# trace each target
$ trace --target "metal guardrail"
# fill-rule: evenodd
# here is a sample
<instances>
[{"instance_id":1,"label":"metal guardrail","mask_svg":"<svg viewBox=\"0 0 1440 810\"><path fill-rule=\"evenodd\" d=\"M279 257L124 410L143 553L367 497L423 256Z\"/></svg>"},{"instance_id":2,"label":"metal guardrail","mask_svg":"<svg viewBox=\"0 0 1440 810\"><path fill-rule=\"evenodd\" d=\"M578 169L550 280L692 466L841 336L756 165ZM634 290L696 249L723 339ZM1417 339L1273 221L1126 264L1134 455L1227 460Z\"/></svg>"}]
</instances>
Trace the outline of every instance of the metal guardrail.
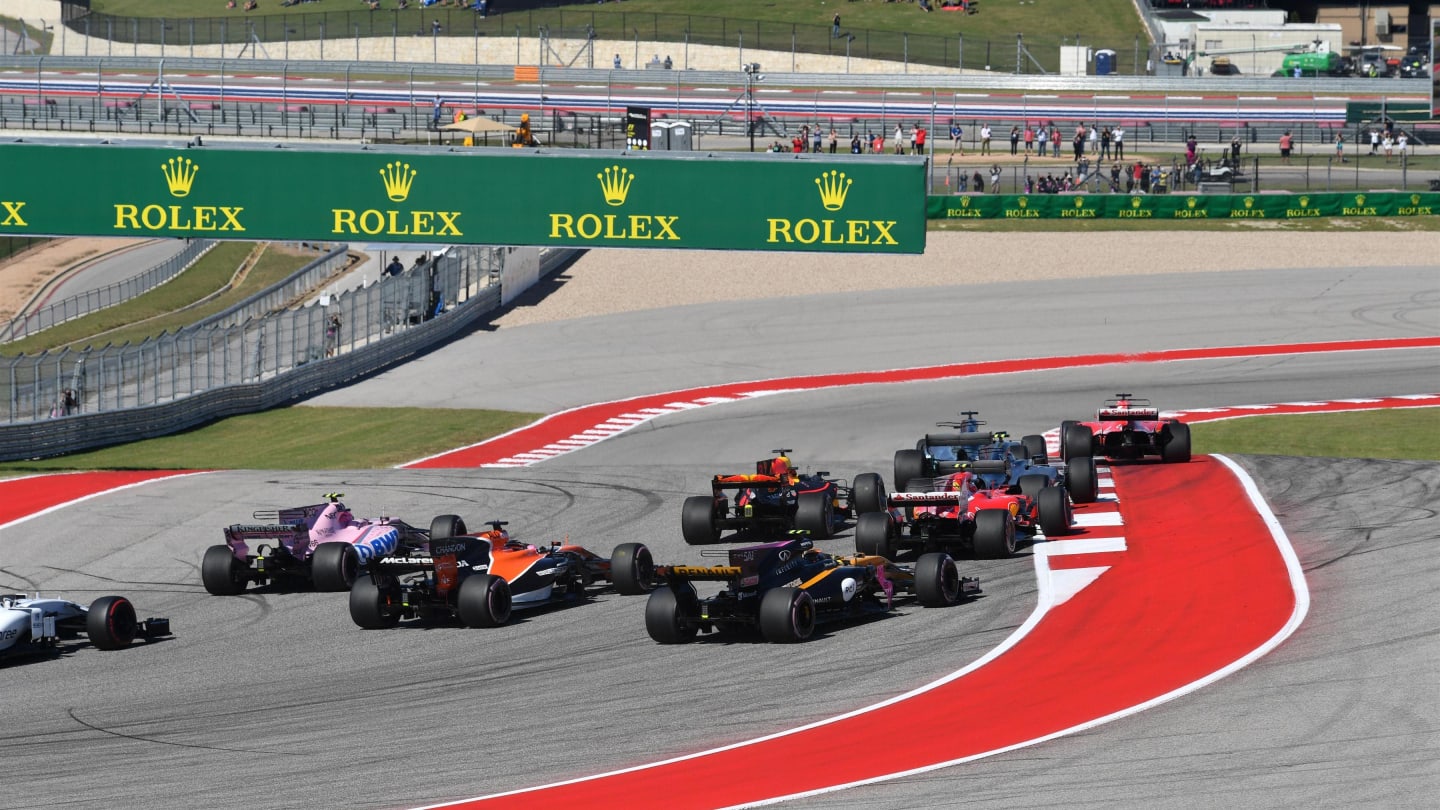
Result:
<instances>
[{"instance_id":1,"label":"metal guardrail","mask_svg":"<svg viewBox=\"0 0 1440 810\"><path fill-rule=\"evenodd\" d=\"M75 295L31 313L22 313L0 330L0 341L13 341L96 311L122 303L150 291L171 280L193 264L218 243L210 240L194 240L182 252L140 274L96 290L91 290Z\"/></svg>"}]
</instances>

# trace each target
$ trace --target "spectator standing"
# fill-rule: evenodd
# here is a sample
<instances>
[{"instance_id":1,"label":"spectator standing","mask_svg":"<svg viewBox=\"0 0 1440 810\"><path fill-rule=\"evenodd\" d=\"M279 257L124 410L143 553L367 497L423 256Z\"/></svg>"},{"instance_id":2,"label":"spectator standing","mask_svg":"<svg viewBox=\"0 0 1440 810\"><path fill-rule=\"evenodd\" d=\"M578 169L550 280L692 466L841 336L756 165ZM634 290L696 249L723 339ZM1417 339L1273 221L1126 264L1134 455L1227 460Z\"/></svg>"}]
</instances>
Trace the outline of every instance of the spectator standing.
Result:
<instances>
[{"instance_id":1,"label":"spectator standing","mask_svg":"<svg viewBox=\"0 0 1440 810\"><path fill-rule=\"evenodd\" d=\"M950 132L952 140L952 154L957 153L963 157L963 128L957 123L952 121Z\"/></svg>"},{"instance_id":2,"label":"spectator standing","mask_svg":"<svg viewBox=\"0 0 1440 810\"><path fill-rule=\"evenodd\" d=\"M1123 142L1124 131L1122 125L1117 125L1114 129L1112 135L1112 139L1115 150L1115 159L1122 161L1125 159L1124 148L1124 140Z\"/></svg>"},{"instance_id":3,"label":"spectator standing","mask_svg":"<svg viewBox=\"0 0 1440 810\"><path fill-rule=\"evenodd\" d=\"M1279 140L1279 148L1283 164L1290 164L1290 156L1293 144L1293 139L1289 130L1285 130Z\"/></svg>"},{"instance_id":4,"label":"spectator standing","mask_svg":"<svg viewBox=\"0 0 1440 810\"><path fill-rule=\"evenodd\" d=\"M982 125L980 132L981 142L980 155L986 155L990 154L990 148L992 132L991 128L987 122L986 124Z\"/></svg>"},{"instance_id":5,"label":"spectator standing","mask_svg":"<svg viewBox=\"0 0 1440 810\"><path fill-rule=\"evenodd\" d=\"M1018 126L1013 126L1009 137L1010 143L1011 155L1013 156L1018 154L1018 148L1021 136L1020 131Z\"/></svg>"}]
</instances>

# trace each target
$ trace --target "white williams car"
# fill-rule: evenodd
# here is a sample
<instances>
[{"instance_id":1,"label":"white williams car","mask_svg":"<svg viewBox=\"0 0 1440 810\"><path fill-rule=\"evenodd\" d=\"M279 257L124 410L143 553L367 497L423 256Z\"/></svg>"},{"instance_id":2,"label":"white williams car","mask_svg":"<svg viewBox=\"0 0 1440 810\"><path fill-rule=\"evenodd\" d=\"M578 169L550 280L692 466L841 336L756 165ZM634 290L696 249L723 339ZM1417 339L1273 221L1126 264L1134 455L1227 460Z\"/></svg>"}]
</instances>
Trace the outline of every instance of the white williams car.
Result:
<instances>
[{"instance_id":1,"label":"white williams car","mask_svg":"<svg viewBox=\"0 0 1440 810\"><path fill-rule=\"evenodd\" d=\"M107 596L97 599L88 607L64 599L33 597L12 594L0 596L0 660L24 654L57 649L63 641L73 640L85 635L95 647L107 650L118 649L129 645L138 636L148 641L170 635L168 618L154 618L138 621L132 604L122 596Z\"/></svg>"}]
</instances>

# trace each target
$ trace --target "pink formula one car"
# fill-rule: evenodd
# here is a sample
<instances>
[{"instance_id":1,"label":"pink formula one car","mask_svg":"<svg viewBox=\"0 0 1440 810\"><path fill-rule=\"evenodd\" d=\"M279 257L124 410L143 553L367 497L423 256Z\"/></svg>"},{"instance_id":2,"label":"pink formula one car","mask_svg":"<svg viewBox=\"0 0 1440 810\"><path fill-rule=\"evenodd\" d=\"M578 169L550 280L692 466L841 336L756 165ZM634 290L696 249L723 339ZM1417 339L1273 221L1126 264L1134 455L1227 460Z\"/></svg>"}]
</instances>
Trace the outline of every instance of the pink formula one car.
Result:
<instances>
[{"instance_id":1,"label":"pink formula one car","mask_svg":"<svg viewBox=\"0 0 1440 810\"><path fill-rule=\"evenodd\" d=\"M341 501L342 493L329 493L325 503L284 509L255 511L253 518L267 523L231 525L224 530L225 544L212 546L206 550L201 567L201 579L207 591L215 595L235 595L243 592L251 581L261 586L277 580L306 583L321 591L348 591L367 562L391 553L403 542L423 542L428 534L394 518L357 519Z\"/></svg>"},{"instance_id":2,"label":"pink formula one car","mask_svg":"<svg viewBox=\"0 0 1440 810\"><path fill-rule=\"evenodd\" d=\"M1137 459L1157 456L1164 462L1188 462L1192 453L1189 426L1176 419L1160 419L1158 410L1150 406L1149 400L1133 398L1130 393L1118 393L1097 411L1096 421L1091 422L1063 421L1060 430L1061 457L1068 458L1090 455L1115 459Z\"/></svg>"}]
</instances>

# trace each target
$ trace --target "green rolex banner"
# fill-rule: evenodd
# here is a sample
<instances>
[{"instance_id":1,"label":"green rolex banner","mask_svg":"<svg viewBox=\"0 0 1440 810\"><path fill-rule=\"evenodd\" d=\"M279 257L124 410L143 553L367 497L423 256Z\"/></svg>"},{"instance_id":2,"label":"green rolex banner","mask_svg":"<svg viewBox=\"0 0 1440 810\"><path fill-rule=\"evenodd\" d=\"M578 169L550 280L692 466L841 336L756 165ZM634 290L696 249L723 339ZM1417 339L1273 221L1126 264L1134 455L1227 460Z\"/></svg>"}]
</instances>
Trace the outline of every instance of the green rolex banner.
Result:
<instances>
[{"instance_id":1,"label":"green rolex banner","mask_svg":"<svg viewBox=\"0 0 1440 810\"><path fill-rule=\"evenodd\" d=\"M732 155L512 150L331 150L292 148L161 148L108 145L2 144L0 150L0 235L132 235L247 239L762 250L921 253L925 248L924 158L835 159L824 156Z\"/></svg>"},{"instance_id":2,"label":"green rolex banner","mask_svg":"<svg viewBox=\"0 0 1440 810\"><path fill-rule=\"evenodd\" d=\"M929 219L1133 219L1164 220L1229 219L1295 219L1311 217L1355 217L1428 216L1440 213L1440 192L1329 192L1325 193L1268 193L1248 195L1112 194L953 195L928 197L927 210Z\"/></svg>"}]
</instances>

